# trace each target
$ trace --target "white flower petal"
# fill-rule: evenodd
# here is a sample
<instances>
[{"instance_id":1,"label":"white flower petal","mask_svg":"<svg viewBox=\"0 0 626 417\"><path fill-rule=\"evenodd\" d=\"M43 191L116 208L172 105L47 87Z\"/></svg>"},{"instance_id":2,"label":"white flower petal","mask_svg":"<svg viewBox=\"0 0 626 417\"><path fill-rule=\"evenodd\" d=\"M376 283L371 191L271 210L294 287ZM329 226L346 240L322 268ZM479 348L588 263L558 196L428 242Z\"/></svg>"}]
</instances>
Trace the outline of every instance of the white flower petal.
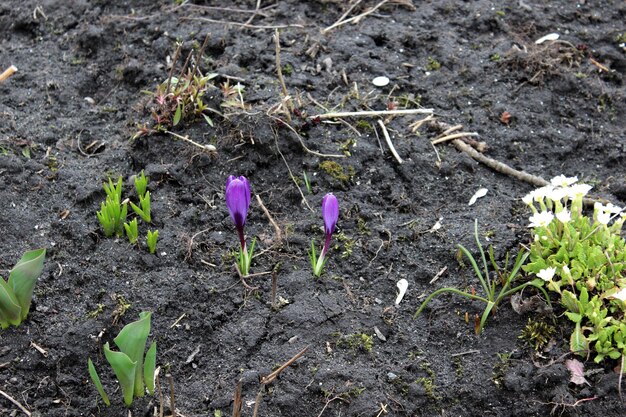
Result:
<instances>
[{"instance_id":1,"label":"white flower petal","mask_svg":"<svg viewBox=\"0 0 626 417\"><path fill-rule=\"evenodd\" d=\"M398 295L395 302L396 305L399 305L403 298L408 288L408 281L405 279L400 279L397 283L397 287L399 291Z\"/></svg>"},{"instance_id":2,"label":"white flower petal","mask_svg":"<svg viewBox=\"0 0 626 417\"><path fill-rule=\"evenodd\" d=\"M550 33L536 40L535 43L538 44L544 43L546 41L554 41L559 39L560 35L557 33Z\"/></svg>"},{"instance_id":3,"label":"white flower petal","mask_svg":"<svg viewBox=\"0 0 626 417\"><path fill-rule=\"evenodd\" d=\"M576 183L578 180L577 176L571 177L567 177L563 175L559 175L551 179L550 182L553 186L566 188L571 185Z\"/></svg>"},{"instance_id":4,"label":"white flower petal","mask_svg":"<svg viewBox=\"0 0 626 417\"><path fill-rule=\"evenodd\" d=\"M571 219L571 212L566 209L564 209L559 212L557 212L555 216L560 222L564 224L568 223Z\"/></svg>"},{"instance_id":5,"label":"white flower petal","mask_svg":"<svg viewBox=\"0 0 626 417\"><path fill-rule=\"evenodd\" d=\"M547 282L552 280L556 272L556 268L554 267L550 267L545 269L540 270L537 274L538 277Z\"/></svg>"},{"instance_id":6,"label":"white flower petal","mask_svg":"<svg viewBox=\"0 0 626 417\"><path fill-rule=\"evenodd\" d=\"M489 189L483 188L478 189L475 193L471 198L468 204L470 206L474 204L477 200L479 198L483 197L487 194L488 190Z\"/></svg>"},{"instance_id":7,"label":"white flower petal","mask_svg":"<svg viewBox=\"0 0 626 417\"><path fill-rule=\"evenodd\" d=\"M550 212L545 211L541 212L535 214L529 218L530 223L528 227L534 228L535 227L547 227L551 223L555 216Z\"/></svg>"}]
</instances>

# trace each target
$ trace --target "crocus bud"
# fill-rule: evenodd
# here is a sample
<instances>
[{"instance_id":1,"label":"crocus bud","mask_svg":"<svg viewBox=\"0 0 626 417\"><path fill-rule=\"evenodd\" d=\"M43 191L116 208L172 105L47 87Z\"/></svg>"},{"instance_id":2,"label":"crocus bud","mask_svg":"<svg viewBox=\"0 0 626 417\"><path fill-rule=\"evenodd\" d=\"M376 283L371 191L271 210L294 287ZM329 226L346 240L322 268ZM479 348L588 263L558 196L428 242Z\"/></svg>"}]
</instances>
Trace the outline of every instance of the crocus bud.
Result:
<instances>
[{"instance_id":1,"label":"crocus bud","mask_svg":"<svg viewBox=\"0 0 626 417\"><path fill-rule=\"evenodd\" d=\"M322 213L324 222L325 232L325 242L324 247L321 254L322 257L327 253L332 235L335 229L339 214L339 207L337 198L331 193L327 193L323 198L322 203Z\"/></svg>"},{"instance_id":2,"label":"crocus bud","mask_svg":"<svg viewBox=\"0 0 626 417\"><path fill-rule=\"evenodd\" d=\"M225 198L227 207L238 232L242 250L245 249L244 227L250 203L251 196L249 182L244 176L236 177L232 175L228 177L226 184Z\"/></svg>"}]
</instances>

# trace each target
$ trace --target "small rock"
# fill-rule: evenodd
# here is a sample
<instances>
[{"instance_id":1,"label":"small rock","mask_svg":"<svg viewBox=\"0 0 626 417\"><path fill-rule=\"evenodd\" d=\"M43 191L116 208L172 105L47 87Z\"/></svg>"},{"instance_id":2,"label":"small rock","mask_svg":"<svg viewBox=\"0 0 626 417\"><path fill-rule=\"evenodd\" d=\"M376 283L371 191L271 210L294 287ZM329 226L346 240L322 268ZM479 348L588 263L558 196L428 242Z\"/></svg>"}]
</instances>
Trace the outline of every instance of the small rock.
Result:
<instances>
[{"instance_id":1,"label":"small rock","mask_svg":"<svg viewBox=\"0 0 626 417\"><path fill-rule=\"evenodd\" d=\"M389 84L390 81L388 77L384 76L381 76L374 78L372 81L373 84L378 87L383 87Z\"/></svg>"},{"instance_id":2,"label":"small rock","mask_svg":"<svg viewBox=\"0 0 626 417\"><path fill-rule=\"evenodd\" d=\"M392 372L388 372L387 375L388 380L391 382L395 380L396 378L397 380L397 376L396 374Z\"/></svg>"}]
</instances>

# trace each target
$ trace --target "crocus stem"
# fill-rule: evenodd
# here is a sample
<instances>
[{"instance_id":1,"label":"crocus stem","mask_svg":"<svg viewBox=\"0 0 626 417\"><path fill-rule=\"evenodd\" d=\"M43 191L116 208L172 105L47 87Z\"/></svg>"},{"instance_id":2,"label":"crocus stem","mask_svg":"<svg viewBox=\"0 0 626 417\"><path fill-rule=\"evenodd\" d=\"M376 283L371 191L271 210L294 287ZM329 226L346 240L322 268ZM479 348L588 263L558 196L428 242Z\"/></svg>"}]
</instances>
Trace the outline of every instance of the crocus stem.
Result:
<instances>
[{"instance_id":1,"label":"crocus stem","mask_svg":"<svg viewBox=\"0 0 626 417\"><path fill-rule=\"evenodd\" d=\"M237 231L239 236L241 250L244 252L246 252L246 244L245 240L243 227L237 227Z\"/></svg>"},{"instance_id":2,"label":"crocus stem","mask_svg":"<svg viewBox=\"0 0 626 417\"><path fill-rule=\"evenodd\" d=\"M324 245L320 255L320 259L321 258L325 257L326 253L328 252L332 235L327 233Z\"/></svg>"}]
</instances>

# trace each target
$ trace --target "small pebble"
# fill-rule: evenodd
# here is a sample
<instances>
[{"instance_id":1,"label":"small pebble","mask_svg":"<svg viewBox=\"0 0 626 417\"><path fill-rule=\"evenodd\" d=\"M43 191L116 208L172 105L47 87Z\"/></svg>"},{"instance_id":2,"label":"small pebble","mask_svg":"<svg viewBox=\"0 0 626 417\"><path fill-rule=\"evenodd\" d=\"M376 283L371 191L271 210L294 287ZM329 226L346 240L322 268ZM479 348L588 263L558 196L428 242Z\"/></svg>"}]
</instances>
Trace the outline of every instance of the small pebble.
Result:
<instances>
[{"instance_id":1,"label":"small pebble","mask_svg":"<svg viewBox=\"0 0 626 417\"><path fill-rule=\"evenodd\" d=\"M391 381L395 381L393 380L397 379L397 375L392 372L389 372L387 375L388 380Z\"/></svg>"},{"instance_id":2,"label":"small pebble","mask_svg":"<svg viewBox=\"0 0 626 417\"><path fill-rule=\"evenodd\" d=\"M383 87L389 84L390 81L388 77L384 76L381 76L374 78L372 81L373 84L378 87Z\"/></svg>"}]
</instances>

